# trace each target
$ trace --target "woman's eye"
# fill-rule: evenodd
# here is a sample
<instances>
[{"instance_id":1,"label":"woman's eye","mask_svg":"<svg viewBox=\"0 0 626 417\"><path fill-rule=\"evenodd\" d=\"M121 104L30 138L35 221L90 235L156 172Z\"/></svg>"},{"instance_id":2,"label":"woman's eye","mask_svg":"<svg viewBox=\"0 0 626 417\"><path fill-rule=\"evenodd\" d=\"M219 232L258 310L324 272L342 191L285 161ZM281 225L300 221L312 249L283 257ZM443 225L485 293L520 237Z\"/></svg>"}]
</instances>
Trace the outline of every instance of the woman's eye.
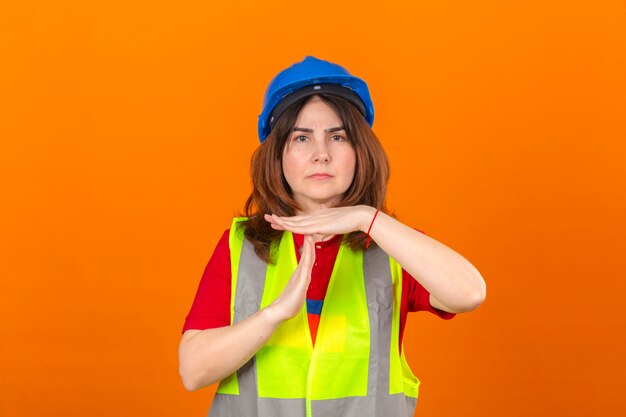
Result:
<instances>
[{"instance_id":1,"label":"woman's eye","mask_svg":"<svg viewBox=\"0 0 626 417\"><path fill-rule=\"evenodd\" d=\"M344 140L344 137L340 135L333 135L331 138L331 140L335 141L339 141Z\"/></svg>"},{"instance_id":2,"label":"woman's eye","mask_svg":"<svg viewBox=\"0 0 626 417\"><path fill-rule=\"evenodd\" d=\"M309 137L303 136L297 136L296 138L295 136L293 140L297 142L303 142L309 139L307 138Z\"/></svg>"}]
</instances>

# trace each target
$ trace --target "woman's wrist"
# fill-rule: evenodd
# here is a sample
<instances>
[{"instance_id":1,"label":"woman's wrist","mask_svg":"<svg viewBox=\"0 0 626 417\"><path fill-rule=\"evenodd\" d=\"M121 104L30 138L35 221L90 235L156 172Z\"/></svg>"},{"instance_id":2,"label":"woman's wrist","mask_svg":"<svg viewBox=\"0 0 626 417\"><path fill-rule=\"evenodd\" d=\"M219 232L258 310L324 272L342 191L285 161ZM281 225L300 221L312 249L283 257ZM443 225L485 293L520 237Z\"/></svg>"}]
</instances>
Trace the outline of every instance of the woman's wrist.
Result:
<instances>
[{"instance_id":1,"label":"woman's wrist","mask_svg":"<svg viewBox=\"0 0 626 417\"><path fill-rule=\"evenodd\" d=\"M279 326L286 319L277 311L277 307L275 302L260 310L259 313L263 320L265 322L273 329Z\"/></svg>"},{"instance_id":2,"label":"woman's wrist","mask_svg":"<svg viewBox=\"0 0 626 417\"><path fill-rule=\"evenodd\" d=\"M377 210L373 207L365 205L362 205L360 211L361 213L359 217L358 226L357 230L366 233L369 229L373 219L376 214Z\"/></svg>"}]
</instances>

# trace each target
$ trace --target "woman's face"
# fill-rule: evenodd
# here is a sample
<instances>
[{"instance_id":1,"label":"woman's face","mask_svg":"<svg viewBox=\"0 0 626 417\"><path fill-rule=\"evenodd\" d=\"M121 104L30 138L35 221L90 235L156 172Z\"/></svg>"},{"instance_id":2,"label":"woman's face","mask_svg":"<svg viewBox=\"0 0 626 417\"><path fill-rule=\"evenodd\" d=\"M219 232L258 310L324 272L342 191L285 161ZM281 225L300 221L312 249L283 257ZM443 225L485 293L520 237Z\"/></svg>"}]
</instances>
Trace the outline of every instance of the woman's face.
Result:
<instances>
[{"instance_id":1,"label":"woman's face","mask_svg":"<svg viewBox=\"0 0 626 417\"><path fill-rule=\"evenodd\" d=\"M294 128L289 137L283 151L282 166L284 175L293 192L293 196L304 212L311 212L323 207L332 207L339 203L343 195L351 185L354 176L356 163L356 154L346 135L342 122L332 109L318 97L314 96L311 100L304 105L297 118Z\"/></svg>"}]
</instances>

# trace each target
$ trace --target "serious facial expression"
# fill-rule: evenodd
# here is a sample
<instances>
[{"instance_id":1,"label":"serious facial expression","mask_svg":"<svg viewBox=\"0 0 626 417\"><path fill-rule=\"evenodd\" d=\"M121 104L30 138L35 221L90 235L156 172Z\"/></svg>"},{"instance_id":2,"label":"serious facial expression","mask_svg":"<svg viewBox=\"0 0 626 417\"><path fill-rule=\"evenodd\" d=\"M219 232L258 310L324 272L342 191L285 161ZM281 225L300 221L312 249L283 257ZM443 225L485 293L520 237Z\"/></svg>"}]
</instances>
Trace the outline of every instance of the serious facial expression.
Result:
<instances>
[{"instance_id":1,"label":"serious facial expression","mask_svg":"<svg viewBox=\"0 0 626 417\"><path fill-rule=\"evenodd\" d=\"M356 162L356 155L340 119L332 109L316 95L303 106L298 116L294 127L283 150L282 167L284 175L293 193L293 197L305 213L315 211L323 207L332 207L336 205L350 186L354 177Z\"/></svg>"}]
</instances>

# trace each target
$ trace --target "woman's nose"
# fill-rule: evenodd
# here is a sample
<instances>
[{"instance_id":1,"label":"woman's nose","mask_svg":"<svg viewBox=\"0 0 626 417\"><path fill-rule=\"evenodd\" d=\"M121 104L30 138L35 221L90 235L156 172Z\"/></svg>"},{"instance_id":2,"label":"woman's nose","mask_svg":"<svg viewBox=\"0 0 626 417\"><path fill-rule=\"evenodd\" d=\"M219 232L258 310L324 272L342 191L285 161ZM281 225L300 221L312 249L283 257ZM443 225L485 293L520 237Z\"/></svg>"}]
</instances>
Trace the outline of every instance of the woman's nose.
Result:
<instances>
[{"instance_id":1,"label":"woman's nose","mask_svg":"<svg viewBox=\"0 0 626 417\"><path fill-rule=\"evenodd\" d=\"M316 162L326 162L330 161L330 156L327 147L326 142L322 140L318 142L313 155L313 161Z\"/></svg>"},{"instance_id":2,"label":"woman's nose","mask_svg":"<svg viewBox=\"0 0 626 417\"><path fill-rule=\"evenodd\" d=\"M330 161L330 157L328 153L324 150L324 151L317 152L314 156L313 161L316 162L328 162Z\"/></svg>"}]
</instances>

